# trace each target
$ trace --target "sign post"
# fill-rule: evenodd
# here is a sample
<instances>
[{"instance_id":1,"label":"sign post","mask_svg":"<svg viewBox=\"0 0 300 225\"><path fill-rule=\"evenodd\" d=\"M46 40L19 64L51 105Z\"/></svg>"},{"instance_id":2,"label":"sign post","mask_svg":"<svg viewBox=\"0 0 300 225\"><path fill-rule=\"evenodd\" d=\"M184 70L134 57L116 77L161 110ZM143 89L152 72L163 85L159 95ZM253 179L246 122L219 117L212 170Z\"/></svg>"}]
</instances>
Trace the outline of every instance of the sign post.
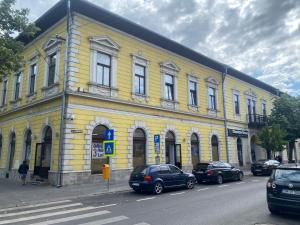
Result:
<instances>
[{"instance_id":1,"label":"sign post","mask_svg":"<svg viewBox=\"0 0 300 225\"><path fill-rule=\"evenodd\" d=\"M160 164L160 156L159 158L160 150L160 136L159 134L155 134L154 137L154 147L156 155L155 160L156 164Z\"/></svg>"},{"instance_id":2,"label":"sign post","mask_svg":"<svg viewBox=\"0 0 300 225\"><path fill-rule=\"evenodd\" d=\"M114 139L114 130L112 129L107 129L105 133L105 141L103 141L104 157L107 157L108 161L109 163L110 161L110 157L116 155L116 141ZM109 176L107 180L107 186L109 192Z\"/></svg>"}]
</instances>

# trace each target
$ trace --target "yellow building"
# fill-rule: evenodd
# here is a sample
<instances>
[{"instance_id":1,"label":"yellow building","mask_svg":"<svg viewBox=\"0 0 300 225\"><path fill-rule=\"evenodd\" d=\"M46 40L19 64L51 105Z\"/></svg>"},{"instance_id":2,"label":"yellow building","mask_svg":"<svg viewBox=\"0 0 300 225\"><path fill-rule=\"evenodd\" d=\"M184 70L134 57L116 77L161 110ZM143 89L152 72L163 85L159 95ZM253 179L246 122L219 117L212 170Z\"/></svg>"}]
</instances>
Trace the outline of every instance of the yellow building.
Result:
<instances>
[{"instance_id":1,"label":"yellow building","mask_svg":"<svg viewBox=\"0 0 300 225\"><path fill-rule=\"evenodd\" d=\"M265 122L265 115L269 114L272 107L272 101L279 94L276 89L223 64L215 61L179 44L83 0L71 1L70 14L67 14L67 2L62 0L36 21L41 30L34 39L18 38L26 43L24 68L14 75L4 76L0 84L1 89L0 128L0 176L16 179L18 166L24 159L30 162L30 179L46 179L53 184L68 184L92 182L100 182L102 175L102 165L107 162L111 166L111 182L126 182L130 173L136 165L159 163L169 163L174 164L189 172L198 161L219 160L245 166L257 158L263 157L262 152L255 144L254 140L259 129ZM116 142L116 155L109 158L103 157L103 143L107 129L113 129ZM154 140L154 135L159 135L160 141L158 146Z\"/></svg>"}]
</instances>

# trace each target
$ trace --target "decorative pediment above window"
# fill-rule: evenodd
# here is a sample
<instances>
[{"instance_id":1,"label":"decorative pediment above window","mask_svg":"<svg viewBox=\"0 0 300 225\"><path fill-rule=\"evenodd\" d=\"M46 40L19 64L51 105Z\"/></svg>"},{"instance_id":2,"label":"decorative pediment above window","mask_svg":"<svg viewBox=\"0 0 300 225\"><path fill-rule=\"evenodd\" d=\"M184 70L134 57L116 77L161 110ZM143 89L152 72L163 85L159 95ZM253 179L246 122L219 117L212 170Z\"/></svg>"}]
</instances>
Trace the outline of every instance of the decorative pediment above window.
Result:
<instances>
[{"instance_id":1,"label":"decorative pediment above window","mask_svg":"<svg viewBox=\"0 0 300 225\"><path fill-rule=\"evenodd\" d=\"M244 92L244 93L246 96L256 98L257 96L257 94L250 89Z\"/></svg>"},{"instance_id":2,"label":"decorative pediment above window","mask_svg":"<svg viewBox=\"0 0 300 225\"><path fill-rule=\"evenodd\" d=\"M210 84L218 86L219 84L218 80L213 76L211 76L207 78L206 77L205 81Z\"/></svg>"},{"instance_id":3,"label":"decorative pediment above window","mask_svg":"<svg viewBox=\"0 0 300 225\"><path fill-rule=\"evenodd\" d=\"M55 37L51 37L43 46L44 50L46 51L52 48L54 48L62 43L62 40Z\"/></svg>"},{"instance_id":4,"label":"decorative pediment above window","mask_svg":"<svg viewBox=\"0 0 300 225\"><path fill-rule=\"evenodd\" d=\"M35 50L33 54L31 56L28 61L28 63L31 63L37 61L40 56L40 52L36 50Z\"/></svg>"},{"instance_id":5,"label":"decorative pediment above window","mask_svg":"<svg viewBox=\"0 0 300 225\"><path fill-rule=\"evenodd\" d=\"M89 39L92 45L92 48L97 48L97 46L101 46L104 50L107 49L115 51L118 51L120 48L120 46L112 39L108 36L99 36L95 37L89 37Z\"/></svg>"},{"instance_id":6,"label":"decorative pediment above window","mask_svg":"<svg viewBox=\"0 0 300 225\"><path fill-rule=\"evenodd\" d=\"M160 63L160 64L162 70L167 70L168 72L171 71L171 73L176 73L180 71L180 69L175 62L171 61L164 61Z\"/></svg>"}]
</instances>

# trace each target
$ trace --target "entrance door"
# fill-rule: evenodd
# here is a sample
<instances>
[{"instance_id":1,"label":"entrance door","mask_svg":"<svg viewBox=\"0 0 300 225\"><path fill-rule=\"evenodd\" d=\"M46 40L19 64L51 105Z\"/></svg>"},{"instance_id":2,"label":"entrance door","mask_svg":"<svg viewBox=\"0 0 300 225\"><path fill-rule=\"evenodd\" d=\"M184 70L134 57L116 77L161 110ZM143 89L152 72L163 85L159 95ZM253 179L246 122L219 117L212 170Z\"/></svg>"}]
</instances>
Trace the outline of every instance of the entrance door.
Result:
<instances>
[{"instance_id":1,"label":"entrance door","mask_svg":"<svg viewBox=\"0 0 300 225\"><path fill-rule=\"evenodd\" d=\"M256 155L255 151L256 147L256 137L254 136L252 136L251 141L251 156L252 162L255 162L256 160Z\"/></svg>"},{"instance_id":2,"label":"entrance door","mask_svg":"<svg viewBox=\"0 0 300 225\"><path fill-rule=\"evenodd\" d=\"M181 157L181 144L176 144L175 147L175 165L180 168L182 168Z\"/></svg>"},{"instance_id":3,"label":"entrance door","mask_svg":"<svg viewBox=\"0 0 300 225\"><path fill-rule=\"evenodd\" d=\"M51 150L51 145L50 145L46 143L37 143L36 146L36 155L35 160L34 175L36 175L42 178L48 179L48 172L50 169L51 151L48 150Z\"/></svg>"},{"instance_id":4,"label":"entrance door","mask_svg":"<svg viewBox=\"0 0 300 225\"><path fill-rule=\"evenodd\" d=\"M238 138L237 141L237 150L238 156L239 166L243 166L243 155L242 146L242 142L240 138Z\"/></svg>"}]
</instances>

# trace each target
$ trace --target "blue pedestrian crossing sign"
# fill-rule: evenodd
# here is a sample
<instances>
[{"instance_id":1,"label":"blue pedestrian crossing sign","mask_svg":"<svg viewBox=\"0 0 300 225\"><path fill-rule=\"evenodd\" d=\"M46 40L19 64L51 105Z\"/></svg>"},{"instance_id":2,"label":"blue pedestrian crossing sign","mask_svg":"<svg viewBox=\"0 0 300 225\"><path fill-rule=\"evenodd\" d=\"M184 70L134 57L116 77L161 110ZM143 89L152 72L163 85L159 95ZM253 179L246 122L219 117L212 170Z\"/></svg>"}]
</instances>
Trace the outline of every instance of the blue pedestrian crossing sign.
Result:
<instances>
[{"instance_id":1,"label":"blue pedestrian crossing sign","mask_svg":"<svg viewBox=\"0 0 300 225\"><path fill-rule=\"evenodd\" d=\"M112 129L107 129L105 133L105 140L114 140L114 130Z\"/></svg>"},{"instance_id":2,"label":"blue pedestrian crossing sign","mask_svg":"<svg viewBox=\"0 0 300 225\"><path fill-rule=\"evenodd\" d=\"M156 154L160 153L160 135L156 134L155 136L154 134L154 141L155 153L158 153Z\"/></svg>"},{"instance_id":3,"label":"blue pedestrian crossing sign","mask_svg":"<svg viewBox=\"0 0 300 225\"><path fill-rule=\"evenodd\" d=\"M103 142L104 156L115 156L116 154L116 141L112 140L107 140L109 141L105 141Z\"/></svg>"}]
</instances>

